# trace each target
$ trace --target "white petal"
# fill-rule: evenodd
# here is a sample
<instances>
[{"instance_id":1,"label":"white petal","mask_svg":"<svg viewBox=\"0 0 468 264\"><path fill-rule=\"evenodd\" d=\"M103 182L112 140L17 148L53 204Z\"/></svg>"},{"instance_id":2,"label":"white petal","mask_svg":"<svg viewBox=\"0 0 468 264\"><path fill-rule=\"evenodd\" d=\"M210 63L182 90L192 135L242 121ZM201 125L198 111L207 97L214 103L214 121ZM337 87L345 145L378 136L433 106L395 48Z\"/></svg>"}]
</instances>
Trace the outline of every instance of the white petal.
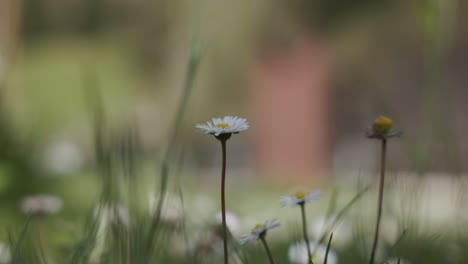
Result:
<instances>
[{"instance_id":1,"label":"white petal","mask_svg":"<svg viewBox=\"0 0 468 264\"><path fill-rule=\"evenodd\" d=\"M257 239L259 237L251 234L246 234L241 237L240 244L243 245L244 245L253 241Z\"/></svg>"},{"instance_id":2,"label":"white petal","mask_svg":"<svg viewBox=\"0 0 468 264\"><path fill-rule=\"evenodd\" d=\"M305 203L309 203L310 201L317 200L320 198L321 194L321 190L315 190L315 191L308 193L304 199Z\"/></svg>"},{"instance_id":3,"label":"white petal","mask_svg":"<svg viewBox=\"0 0 468 264\"><path fill-rule=\"evenodd\" d=\"M266 230L274 228L279 226L280 224L278 220L276 219L270 219L266 221L264 225Z\"/></svg>"},{"instance_id":4,"label":"white petal","mask_svg":"<svg viewBox=\"0 0 468 264\"><path fill-rule=\"evenodd\" d=\"M297 205L298 201L295 197L291 196L284 196L280 197L280 202L283 207L288 206L292 206Z\"/></svg>"}]
</instances>

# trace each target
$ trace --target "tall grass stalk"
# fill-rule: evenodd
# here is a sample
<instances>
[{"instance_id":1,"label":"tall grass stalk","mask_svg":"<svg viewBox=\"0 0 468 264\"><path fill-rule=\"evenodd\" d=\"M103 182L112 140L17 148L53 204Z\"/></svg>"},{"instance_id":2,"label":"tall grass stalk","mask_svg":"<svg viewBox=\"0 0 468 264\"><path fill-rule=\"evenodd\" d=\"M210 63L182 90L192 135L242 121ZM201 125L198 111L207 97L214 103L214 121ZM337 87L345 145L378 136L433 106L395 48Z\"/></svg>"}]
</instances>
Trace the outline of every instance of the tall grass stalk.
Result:
<instances>
[{"instance_id":1,"label":"tall grass stalk","mask_svg":"<svg viewBox=\"0 0 468 264\"><path fill-rule=\"evenodd\" d=\"M268 257L269 261L270 264L274 264L274 261L270 250L265 238L265 236L261 236L263 237L260 237L260 239L264 247Z\"/></svg>"},{"instance_id":2,"label":"tall grass stalk","mask_svg":"<svg viewBox=\"0 0 468 264\"><path fill-rule=\"evenodd\" d=\"M327 264L328 260L328 255L330 251L331 244L333 237L333 231L330 235L326 250L324 261L324 262L322 263Z\"/></svg>"},{"instance_id":3,"label":"tall grass stalk","mask_svg":"<svg viewBox=\"0 0 468 264\"><path fill-rule=\"evenodd\" d=\"M313 264L312 258L312 254L310 248L308 235L307 230L307 225L305 209L305 203L303 202L300 204L302 217L303 230L303 234L307 250L308 254L309 264Z\"/></svg>"},{"instance_id":4,"label":"tall grass stalk","mask_svg":"<svg viewBox=\"0 0 468 264\"><path fill-rule=\"evenodd\" d=\"M173 125L171 132L170 130L168 145L161 161L160 178L160 188L159 196L155 211L148 235L146 244L148 252L153 247L155 233L160 221L162 209L164 203L168 181L168 164L173 150L176 137L181 126L188 102L193 86L195 78L201 59L201 54L199 45L193 40L191 44L190 56L185 77L184 87L181 99L178 106L176 116Z\"/></svg>"},{"instance_id":5,"label":"tall grass stalk","mask_svg":"<svg viewBox=\"0 0 468 264\"><path fill-rule=\"evenodd\" d=\"M20 249L22 244L31 220L31 214L32 213L28 212L25 223L24 224L21 232L17 242L15 243L14 250L13 259L12 257L11 264L21 263L20 262L19 257Z\"/></svg>"},{"instance_id":6,"label":"tall grass stalk","mask_svg":"<svg viewBox=\"0 0 468 264\"><path fill-rule=\"evenodd\" d=\"M383 199L384 190L385 176L386 159L387 143L387 139L384 137L380 139L381 141L381 151L380 172L379 193L378 198L377 217L373 243L372 248L370 260L369 264L373 264L374 262L376 251L378 244L379 235L381 218L382 213Z\"/></svg>"},{"instance_id":7,"label":"tall grass stalk","mask_svg":"<svg viewBox=\"0 0 468 264\"><path fill-rule=\"evenodd\" d=\"M222 148L222 170L221 191L221 204L222 212L223 240L224 264L228 264L228 255L227 234L226 214L225 201L225 184L226 162L226 143L227 139L222 138L224 139L220 139L221 144Z\"/></svg>"}]
</instances>

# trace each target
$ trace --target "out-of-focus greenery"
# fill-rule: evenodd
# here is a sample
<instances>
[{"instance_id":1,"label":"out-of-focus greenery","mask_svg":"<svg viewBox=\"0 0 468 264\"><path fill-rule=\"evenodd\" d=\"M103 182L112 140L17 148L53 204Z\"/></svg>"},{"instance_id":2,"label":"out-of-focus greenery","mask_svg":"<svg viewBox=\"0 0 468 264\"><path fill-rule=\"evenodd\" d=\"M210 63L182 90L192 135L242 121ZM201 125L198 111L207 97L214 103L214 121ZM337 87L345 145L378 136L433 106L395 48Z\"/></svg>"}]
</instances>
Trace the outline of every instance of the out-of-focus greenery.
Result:
<instances>
[{"instance_id":1,"label":"out-of-focus greenery","mask_svg":"<svg viewBox=\"0 0 468 264\"><path fill-rule=\"evenodd\" d=\"M125 1L76 1L63 12L59 1L26 0L23 4L21 38L2 86L0 117L0 216L0 241L10 242L11 255L17 246L21 263L216 263L220 258L216 248L221 242L215 218L218 195L213 186L218 186L217 177L199 176L208 172L194 168L183 169L189 136L193 131L192 122L181 123L183 113L192 121L197 114L214 109L220 113L238 107L245 81L242 70L251 45L276 26L290 23L289 19L306 28L316 30L341 55L337 69L345 80L337 79L337 123L338 137L362 129L365 125L354 120L378 111L388 111L402 117L402 128L407 132L403 140L404 155L393 154L401 163L422 175L433 167L458 173L463 169L462 150L456 141L464 142L463 129L454 129L457 118L464 114L449 108L450 98L459 103L465 93L454 88L450 94L443 89L448 69L442 67L450 55L461 50L453 43L464 43L466 36L454 34L449 13L443 13L453 4L435 1L385 1L377 4L366 1L350 4L345 1L320 1L281 6L263 11L248 1L238 1L246 17L238 20L236 12L217 12L191 2L177 1L133 4ZM388 205L385 217L392 219L400 216L398 228L392 232L397 238L406 228L406 232L397 245L395 237L384 242L378 251L416 263L464 263L468 256L468 234L463 230L465 215L460 201L459 215L443 226L423 228L426 221L411 214L413 195L402 202L410 208L401 216L392 215ZM296 227L299 216L293 211L278 208L276 199L287 190L258 179L235 183L228 190L228 207L246 219L243 224L254 222L249 215L255 218L279 216L283 220L281 230L272 230L268 237L276 263L287 263L289 243L301 238ZM331 247L342 263L367 263L370 245L368 239L373 221L373 203L354 204L342 217L351 223L352 240L342 247ZM206 64L202 65L198 81L208 86L194 91L195 103L178 113L175 105L184 82L186 86L182 105L186 104L195 73L191 71L184 81L186 56L176 51L186 51L192 30L185 29L187 25L197 28L205 46ZM44 148L62 136L82 146L85 165L77 171L57 174L44 165ZM20 198L35 193L52 193L62 198L65 206L58 215L32 216L26 227L27 217L19 209ZM147 211L149 193L154 195L162 215L176 207L165 201L183 200L183 217L174 223ZM121 204L129 210L130 226L120 220L113 221L102 220L103 212L95 212L96 205ZM265 263L267 258L259 244L242 247L233 238L232 243L246 263ZM332 215L342 208L328 203L331 186L322 202L312 208L308 218L313 222L333 207ZM97 90L102 117L96 118L87 85ZM160 107L140 110L137 105L153 101L154 96ZM340 206L352 199L353 186L338 191L347 199ZM191 7L207 15L193 19L187 14ZM408 77L418 88L407 93L403 92ZM134 121L140 111L157 117ZM232 26L226 31L224 24L211 21L215 16ZM384 83L394 75L404 83ZM155 132L156 143L141 135ZM407 73L397 73L398 65L406 65ZM393 104L402 95L409 104ZM375 33L377 38L369 40L368 32ZM166 199L166 190L177 194ZM355 61L371 61L358 67ZM203 200L201 208L195 206L197 199ZM401 24L396 24L398 17L391 14L401 14ZM172 73L177 81L167 80ZM411 54L423 48L423 54ZM210 101L210 107L199 107ZM442 147L438 142L447 138ZM241 227L246 233L250 227ZM374 199L366 194L367 201ZM21 235L23 226L27 233Z\"/></svg>"}]
</instances>

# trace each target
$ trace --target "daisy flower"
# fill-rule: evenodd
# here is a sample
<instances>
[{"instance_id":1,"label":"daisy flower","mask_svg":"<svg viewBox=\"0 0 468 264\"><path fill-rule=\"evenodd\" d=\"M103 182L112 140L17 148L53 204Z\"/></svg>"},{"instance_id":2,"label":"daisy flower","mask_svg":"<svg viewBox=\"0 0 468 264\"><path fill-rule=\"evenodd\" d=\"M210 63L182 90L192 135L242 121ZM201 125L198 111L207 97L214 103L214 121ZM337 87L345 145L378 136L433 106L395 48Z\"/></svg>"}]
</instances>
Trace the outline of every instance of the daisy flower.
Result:
<instances>
[{"instance_id":1,"label":"daisy flower","mask_svg":"<svg viewBox=\"0 0 468 264\"><path fill-rule=\"evenodd\" d=\"M386 116L382 115L379 116L379 117L375 119L373 123L371 128L367 131L366 135L368 138L385 139L394 137L398 137L402 135L402 131L393 131L392 128L393 124L393 120Z\"/></svg>"},{"instance_id":2,"label":"daisy flower","mask_svg":"<svg viewBox=\"0 0 468 264\"><path fill-rule=\"evenodd\" d=\"M297 192L292 195L287 195L283 196L280 198L280 202L283 207L288 206L303 205L309 203L314 200L318 200L320 196L321 192L320 190L315 190L315 191L307 193L300 191Z\"/></svg>"},{"instance_id":3,"label":"daisy flower","mask_svg":"<svg viewBox=\"0 0 468 264\"><path fill-rule=\"evenodd\" d=\"M265 236L268 230L272 229L279 226L281 224L275 219L269 219L263 224L258 224L253 228L249 234L246 234L242 236L240 243L243 245L251 242L258 239L263 239Z\"/></svg>"},{"instance_id":4,"label":"daisy flower","mask_svg":"<svg viewBox=\"0 0 468 264\"><path fill-rule=\"evenodd\" d=\"M221 209L223 229L224 263L227 264L228 262L227 230L226 216L225 199L225 186L226 164L226 141L230 138L232 134L236 134L249 128L249 125L245 118L241 118L236 116L226 116L222 118L212 118L212 121L202 124L197 124L196 127L199 132L206 134L214 135L216 139L220 141L222 149L222 158L221 181Z\"/></svg>"},{"instance_id":5,"label":"daisy flower","mask_svg":"<svg viewBox=\"0 0 468 264\"><path fill-rule=\"evenodd\" d=\"M58 213L61 209L63 204L62 200L58 197L52 195L46 194L36 194L38 195L27 196L22 199L20 205L21 210L25 213L30 213L33 215L48 215Z\"/></svg>"},{"instance_id":6,"label":"daisy flower","mask_svg":"<svg viewBox=\"0 0 468 264\"><path fill-rule=\"evenodd\" d=\"M249 125L246 119L235 116L226 116L222 118L212 118L212 120L205 123L197 124L196 127L199 132L206 134L210 134L218 137L223 134L227 134L229 139L231 134L236 134L249 128Z\"/></svg>"},{"instance_id":7,"label":"daisy flower","mask_svg":"<svg viewBox=\"0 0 468 264\"><path fill-rule=\"evenodd\" d=\"M10 263L12 258L11 257L11 253L10 249L8 245L0 241L0 263L2 264L6 264Z\"/></svg>"}]
</instances>

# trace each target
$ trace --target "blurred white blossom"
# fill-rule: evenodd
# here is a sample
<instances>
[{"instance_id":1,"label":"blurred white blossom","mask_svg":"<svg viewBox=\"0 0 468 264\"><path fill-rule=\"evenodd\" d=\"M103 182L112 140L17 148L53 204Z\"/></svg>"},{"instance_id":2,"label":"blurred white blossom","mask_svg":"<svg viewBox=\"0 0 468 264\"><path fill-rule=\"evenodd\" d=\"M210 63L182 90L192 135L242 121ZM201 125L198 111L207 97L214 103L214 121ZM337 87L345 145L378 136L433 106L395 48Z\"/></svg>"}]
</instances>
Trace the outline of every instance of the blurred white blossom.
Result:
<instances>
[{"instance_id":1,"label":"blurred white blossom","mask_svg":"<svg viewBox=\"0 0 468 264\"><path fill-rule=\"evenodd\" d=\"M350 223L344 219L340 219L336 225L334 226L332 230L326 230L335 219L335 217L317 217L312 223L310 228L312 236L316 239L320 239L320 236L324 235L324 231L330 231L325 234L327 240L331 232L333 233L332 245L339 248L342 248L348 245L352 240L353 236L352 227Z\"/></svg>"},{"instance_id":2,"label":"blurred white blossom","mask_svg":"<svg viewBox=\"0 0 468 264\"><path fill-rule=\"evenodd\" d=\"M84 162L83 154L79 146L75 143L70 141L64 140L58 140L51 143L46 147L44 155L45 163L48 169L56 173L61 174L66 174L72 172L78 171L82 166Z\"/></svg>"},{"instance_id":3,"label":"blurred white blossom","mask_svg":"<svg viewBox=\"0 0 468 264\"><path fill-rule=\"evenodd\" d=\"M5 243L1 242L0 243L0 264L6 264L10 263L11 259L11 255L10 248Z\"/></svg>"},{"instance_id":4,"label":"blurred white blossom","mask_svg":"<svg viewBox=\"0 0 468 264\"><path fill-rule=\"evenodd\" d=\"M59 197L47 194L36 194L38 195L29 196L25 197L21 200L20 205L22 212L26 213L30 213L34 215L43 215L54 214L60 211L62 207L63 203Z\"/></svg>"},{"instance_id":5,"label":"blurred white blossom","mask_svg":"<svg viewBox=\"0 0 468 264\"><path fill-rule=\"evenodd\" d=\"M383 263L386 264L399 264L397 263L404 264L410 264L412 263L407 260L403 258L391 258L387 260Z\"/></svg>"},{"instance_id":6,"label":"blurred white blossom","mask_svg":"<svg viewBox=\"0 0 468 264\"><path fill-rule=\"evenodd\" d=\"M235 236L241 235L240 234L241 230L241 224L239 218L235 213L228 211L226 211L226 223L227 227L231 233ZM221 224L222 222L222 214L223 213L219 212L215 215L215 219L217 223Z\"/></svg>"},{"instance_id":7,"label":"blurred white blossom","mask_svg":"<svg viewBox=\"0 0 468 264\"><path fill-rule=\"evenodd\" d=\"M110 223L120 223L126 225L124 226L129 226L130 222L130 216L127 208L121 205L117 204L101 204L103 205L98 205L94 210L94 215L95 219L97 219L101 222L103 222L107 224Z\"/></svg>"},{"instance_id":8,"label":"blurred white blossom","mask_svg":"<svg viewBox=\"0 0 468 264\"><path fill-rule=\"evenodd\" d=\"M288 250L288 258L291 263L300 264L307 264L309 260L306 245L304 242L298 242L291 245ZM313 242L309 242L309 247L312 253L312 259L314 264L323 264L325 259L326 251L326 246L317 244ZM338 259L336 253L330 249L328 255L328 259L327 264L338 264Z\"/></svg>"},{"instance_id":9,"label":"blurred white blossom","mask_svg":"<svg viewBox=\"0 0 468 264\"><path fill-rule=\"evenodd\" d=\"M184 213L184 209L181 198L175 194L167 193L164 202L164 204L161 210L161 219L169 223L177 224L181 222L183 218ZM153 217L157 209L157 205L159 197L157 197L154 193L150 193L148 201L149 201L149 209L150 217Z\"/></svg>"}]
</instances>

